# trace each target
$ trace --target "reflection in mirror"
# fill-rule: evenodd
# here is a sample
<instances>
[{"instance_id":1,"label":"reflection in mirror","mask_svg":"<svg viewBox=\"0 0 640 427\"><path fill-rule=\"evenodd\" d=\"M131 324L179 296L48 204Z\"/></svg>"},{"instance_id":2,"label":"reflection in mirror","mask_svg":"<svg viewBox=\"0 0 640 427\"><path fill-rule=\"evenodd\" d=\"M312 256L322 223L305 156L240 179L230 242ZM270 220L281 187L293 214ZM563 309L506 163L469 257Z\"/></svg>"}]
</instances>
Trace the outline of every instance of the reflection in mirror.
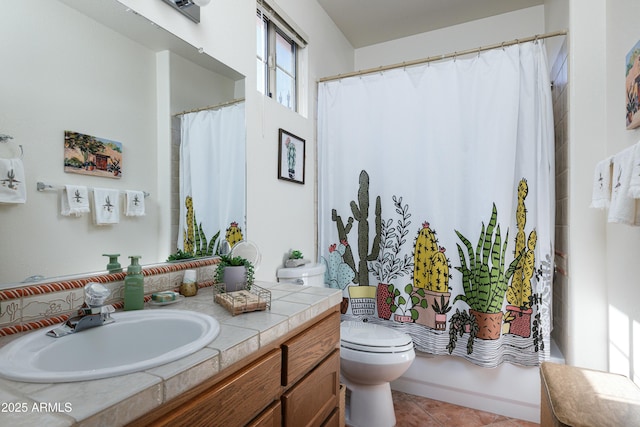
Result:
<instances>
[{"instance_id":1,"label":"reflection in mirror","mask_svg":"<svg viewBox=\"0 0 640 427\"><path fill-rule=\"evenodd\" d=\"M180 138L172 130L175 114L244 97L244 79L242 75L132 12L115 0L33 0L0 4L0 38L20 42L3 44L3 77L0 81L0 133L12 136L15 143L23 146L27 201L23 204L0 204L0 217L3 223L3 253L0 259L0 288L17 286L26 278L39 275L48 278L105 271L108 260L101 254L121 253L120 262L126 268L128 255L141 255L143 264L163 263L176 249L179 223L177 171ZM37 180L58 186L75 185L123 190L142 190L151 193L145 200L145 217L126 217L121 209L118 224L96 226L92 214L61 216L61 199L58 191L36 192ZM112 178L64 173L64 131L73 131L122 143L121 178ZM244 193L232 196L244 199Z\"/></svg>"}]
</instances>

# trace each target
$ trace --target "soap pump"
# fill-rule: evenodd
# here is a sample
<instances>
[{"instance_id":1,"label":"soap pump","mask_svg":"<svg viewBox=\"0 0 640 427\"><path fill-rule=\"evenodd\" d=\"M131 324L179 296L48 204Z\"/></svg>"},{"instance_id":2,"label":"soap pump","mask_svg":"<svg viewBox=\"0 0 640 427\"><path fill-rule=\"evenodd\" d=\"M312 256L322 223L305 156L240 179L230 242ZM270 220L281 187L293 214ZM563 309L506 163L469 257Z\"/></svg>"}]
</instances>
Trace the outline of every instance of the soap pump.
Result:
<instances>
[{"instance_id":1,"label":"soap pump","mask_svg":"<svg viewBox=\"0 0 640 427\"><path fill-rule=\"evenodd\" d=\"M128 256L131 260L131 265L128 266L127 271L127 275L124 282L124 310L136 310L143 309L144 303L144 281L142 273L142 269L138 261L142 256Z\"/></svg>"},{"instance_id":2,"label":"soap pump","mask_svg":"<svg viewBox=\"0 0 640 427\"><path fill-rule=\"evenodd\" d=\"M118 258L121 254L103 254L103 256L109 257L109 262L107 265L107 269L109 273L115 273L122 272L122 268L120 263L118 262Z\"/></svg>"}]
</instances>

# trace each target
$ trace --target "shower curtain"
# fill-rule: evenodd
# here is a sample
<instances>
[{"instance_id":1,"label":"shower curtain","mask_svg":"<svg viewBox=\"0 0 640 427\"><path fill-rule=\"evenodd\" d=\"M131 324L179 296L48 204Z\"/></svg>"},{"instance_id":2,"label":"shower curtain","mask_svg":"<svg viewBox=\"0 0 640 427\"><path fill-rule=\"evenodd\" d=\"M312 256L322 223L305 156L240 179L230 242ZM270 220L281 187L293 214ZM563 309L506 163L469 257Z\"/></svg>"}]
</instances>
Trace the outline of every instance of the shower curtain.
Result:
<instances>
[{"instance_id":1,"label":"shower curtain","mask_svg":"<svg viewBox=\"0 0 640 427\"><path fill-rule=\"evenodd\" d=\"M458 59L320 83L318 107L319 183L319 253L327 268L325 280L332 287L343 289L343 318L357 318L390 326L412 335L417 349L431 354L460 356L480 366L494 367L505 361L533 367L549 356L551 289L554 229L554 144L550 86L543 43L533 42L488 51L465 59Z\"/></svg>"},{"instance_id":2,"label":"shower curtain","mask_svg":"<svg viewBox=\"0 0 640 427\"><path fill-rule=\"evenodd\" d=\"M216 254L220 242L225 238L232 245L243 239L243 234L245 219L245 121L244 102L212 110L207 110L182 115L181 121L181 133L179 179L180 204L178 248L195 256L206 256Z\"/></svg>"}]
</instances>

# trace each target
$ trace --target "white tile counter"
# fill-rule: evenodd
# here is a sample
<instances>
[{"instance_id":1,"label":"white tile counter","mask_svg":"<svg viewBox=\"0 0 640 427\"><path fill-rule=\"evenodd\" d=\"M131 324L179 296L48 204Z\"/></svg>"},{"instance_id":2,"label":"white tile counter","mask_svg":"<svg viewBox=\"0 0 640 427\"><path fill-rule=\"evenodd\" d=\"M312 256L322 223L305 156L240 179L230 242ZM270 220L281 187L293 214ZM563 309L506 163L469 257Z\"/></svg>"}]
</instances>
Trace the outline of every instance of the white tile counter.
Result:
<instances>
[{"instance_id":1,"label":"white tile counter","mask_svg":"<svg viewBox=\"0 0 640 427\"><path fill-rule=\"evenodd\" d=\"M221 306L213 302L213 287L200 289L197 295L167 306L154 306L147 303L145 309L161 310L165 308L191 310L210 315L220 321L221 331L217 338L198 352L176 361L137 373L90 381L50 384L27 383L0 379L0 426L120 426L132 421L227 368L308 321L320 315L341 302L342 292L336 289L303 286L281 283L256 282L256 284L271 291L271 310L248 313L233 316ZM13 337L0 338L0 346L10 341ZM43 333L52 328L44 328Z\"/></svg>"}]
</instances>

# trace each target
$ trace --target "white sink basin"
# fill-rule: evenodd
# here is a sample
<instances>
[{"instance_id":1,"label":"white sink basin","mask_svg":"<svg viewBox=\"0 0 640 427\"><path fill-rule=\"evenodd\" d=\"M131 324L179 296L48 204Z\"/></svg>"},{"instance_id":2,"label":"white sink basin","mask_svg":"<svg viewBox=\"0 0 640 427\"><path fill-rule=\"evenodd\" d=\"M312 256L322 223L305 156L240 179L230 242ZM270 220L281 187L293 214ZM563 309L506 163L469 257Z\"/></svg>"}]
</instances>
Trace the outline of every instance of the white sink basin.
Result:
<instances>
[{"instance_id":1,"label":"white sink basin","mask_svg":"<svg viewBox=\"0 0 640 427\"><path fill-rule=\"evenodd\" d=\"M85 330L58 338L47 336L46 332L53 328L46 328L32 332L9 343L0 349L0 376L12 380L41 383L72 382L110 377L144 370L177 360L199 350L211 342L220 332L219 322L212 317L195 312L183 310L156 309L113 313L114 323Z\"/></svg>"}]
</instances>

